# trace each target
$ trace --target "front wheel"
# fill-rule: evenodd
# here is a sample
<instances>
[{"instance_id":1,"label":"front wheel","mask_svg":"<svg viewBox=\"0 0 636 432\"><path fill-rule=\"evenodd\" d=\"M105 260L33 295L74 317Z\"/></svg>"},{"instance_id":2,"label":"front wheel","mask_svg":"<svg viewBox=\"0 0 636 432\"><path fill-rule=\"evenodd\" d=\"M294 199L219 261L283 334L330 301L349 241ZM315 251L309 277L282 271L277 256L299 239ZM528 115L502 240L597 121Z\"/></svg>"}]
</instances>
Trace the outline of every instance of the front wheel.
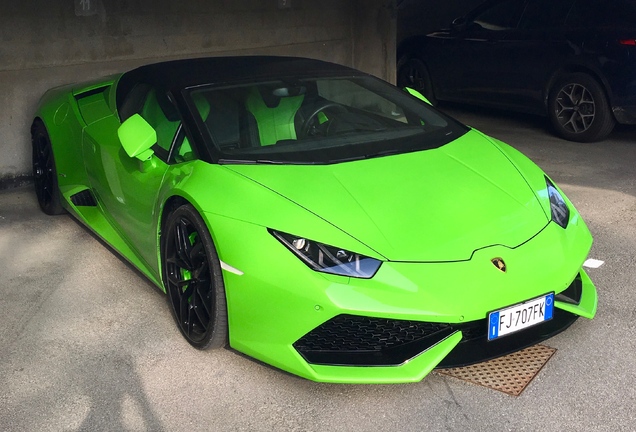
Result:
<instances>
[{"instance_id":1,"label":"front wheel","mask_svg":"<svg viewBox=\"0 0 636 432\"><path fill-rule=\"evenodd\" d=\"M228 326L225 290L220 263L216 250L203 219L191 205L182 205L169 215L162 234L162 255L164 284L173 315L182 334L191 345L200 349L224 347L227 343Z\"/></svg>"},{"instance_id":2,"label":"front wheel","mask_svg":"<svg viewBox=\"0 0 636 432\"><path fill-rule=\"evenodd\" d=\"M611 133L616 124L604 91L598 82L589 75L582 73L574 73L562 76L555 83L550 93L548 103L548 114L551 122L557 134L568 140L580 142L590 142L602 140Z\"/></svg>"}]
</instances>

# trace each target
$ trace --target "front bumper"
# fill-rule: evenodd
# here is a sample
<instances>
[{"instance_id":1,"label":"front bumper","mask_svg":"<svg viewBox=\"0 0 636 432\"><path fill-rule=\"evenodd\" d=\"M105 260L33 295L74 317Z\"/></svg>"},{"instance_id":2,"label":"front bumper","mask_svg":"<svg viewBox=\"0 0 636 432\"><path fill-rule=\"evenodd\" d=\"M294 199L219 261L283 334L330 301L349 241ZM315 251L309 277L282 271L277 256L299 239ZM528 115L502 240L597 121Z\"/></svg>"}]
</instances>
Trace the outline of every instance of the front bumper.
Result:
<instances>
[{"instance_id":1,"label":"front bumper","mask_svg":"<svg viewBox=\"0 0 636 432\"><path fill-rule=\"evenodd\" d=\"M615 118L618 123L623 124L636 124L636 106L613 106L612 109Z\"/></svg>"},{"instance_id":2,"label":"front bumper","mask_svg":"<svg viewBox=\"0 0 636 432\"><path fill-rule=\"evenodd\" d=\"M419 381L434 368L468 364L505 354L536 343L565 329L580 315L591 319L596 313L597 295L594 286L581 267L591 246L591 236L577 213L565 230L551 223L529 241L514 249L498 245L477 250L469 261L434 263L407 263L385 262L373 278L366 280L324 274L310 270L261 227L210 215L210 226L221 227L213 235L216 244L251 245L244 249L218 247L220 259L243 273L224 272L227 296L231 346L235 349L288 372L316 381L351 383L390 383ZM486 341L486 316L491 312L550 292L556 293L555 316L552 320L491 342ZM574 301L558 294L566 292L577 280L580 286L578 298ZM507 273L501 272L490 262L494 256L506 260ZM366 326L356 338L356 320ZM379 326L387 332L375 335L370 326ZM349 345L338 346L338 341L347 339ZM343 322L349 334L342 334Z\"/></svg>"}]
</instances>

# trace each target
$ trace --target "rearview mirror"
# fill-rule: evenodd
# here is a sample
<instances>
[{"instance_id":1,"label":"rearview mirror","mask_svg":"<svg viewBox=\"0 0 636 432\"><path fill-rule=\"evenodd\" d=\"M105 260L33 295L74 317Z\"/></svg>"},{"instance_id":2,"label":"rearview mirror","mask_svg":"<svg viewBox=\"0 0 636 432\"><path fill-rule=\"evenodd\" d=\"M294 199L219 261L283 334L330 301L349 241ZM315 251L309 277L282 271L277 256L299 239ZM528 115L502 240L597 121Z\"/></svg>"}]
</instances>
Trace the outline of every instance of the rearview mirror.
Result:
<instances>
[{"instance_id":1,"label":"rearview mirror","mask_svg":"<svg viewBox=\"0 0 636 432\"><path fill-rule=\"evenodd\" d=\"M157 141L156 131L152 127L145 119L138 114L134 114L123 122L118 129L118 136L125 151L130 158L134 157L142 161L148 160L155 153L151 148Z\"/></svg>"},{"instance_id":2,"label":"rearview mirror","mask_svg":"<svg viewBox=\"0 0 636 432\"><path fill-rule=\"evenodd\" d=\"M403 89L413 96L429 104L430 105L432 105L428 99L415 89L408 87L406 87Z\"/></svg>"}]
</instances>

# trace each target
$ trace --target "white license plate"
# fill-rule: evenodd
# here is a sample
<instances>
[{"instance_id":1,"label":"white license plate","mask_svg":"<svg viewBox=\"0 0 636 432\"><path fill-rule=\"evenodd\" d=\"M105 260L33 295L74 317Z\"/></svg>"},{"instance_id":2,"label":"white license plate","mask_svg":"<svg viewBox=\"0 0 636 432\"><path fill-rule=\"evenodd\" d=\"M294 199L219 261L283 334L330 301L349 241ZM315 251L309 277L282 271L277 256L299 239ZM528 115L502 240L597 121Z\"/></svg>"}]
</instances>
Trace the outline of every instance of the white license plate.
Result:
<instances>
[{"instance_id":1,"label":"white license plate","mask_svg":"<svg viewBox=\"0 0 636 432\"><path fill-rule=\"evenodd\" d=\"M488 336L488 340L493 340L505 335L507 335L543 322L552 319L554 304L554 293L549 294L535 299L490 313L488 321L489 325Z\"/></svg>"}]
</instances>

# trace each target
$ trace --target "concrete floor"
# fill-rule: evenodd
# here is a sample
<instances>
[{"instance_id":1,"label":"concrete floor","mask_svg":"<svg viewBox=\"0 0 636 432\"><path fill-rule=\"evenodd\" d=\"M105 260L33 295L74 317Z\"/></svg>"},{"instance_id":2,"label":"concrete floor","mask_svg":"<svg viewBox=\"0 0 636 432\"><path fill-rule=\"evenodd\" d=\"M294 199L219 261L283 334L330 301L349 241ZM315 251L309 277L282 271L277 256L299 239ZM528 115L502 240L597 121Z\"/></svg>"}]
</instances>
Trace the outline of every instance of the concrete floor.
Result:
<instances>
[{"instance_id":1,"label":"concrete floor","mask_svg":"<svg viewBox=\"0 0 636 432\"><path fill-rule=\"evenodd\" d=\"M14 431L72 430L269 431L440 431L633 430L636 426L636 291L636 148L634 128L619 128L605 143L577 144L556 139L547 132L541 119L495 112L476 113L455 107L442 107L461 120L511 144L530 156L558 182L585 218L596 239L591 256L606 262L602 267L588 271L599 291L599 313L593 321L581 319L570 329L545 343L559 350L519 398L432 373L420 383L407 385L332 385L309 382L271 368L229 350L201 352L191 348L179 335L163 295L68 216L48 217L39 212L31 188L0 191L0 318L0 430Z\"/></svg>"}]
</instances>

